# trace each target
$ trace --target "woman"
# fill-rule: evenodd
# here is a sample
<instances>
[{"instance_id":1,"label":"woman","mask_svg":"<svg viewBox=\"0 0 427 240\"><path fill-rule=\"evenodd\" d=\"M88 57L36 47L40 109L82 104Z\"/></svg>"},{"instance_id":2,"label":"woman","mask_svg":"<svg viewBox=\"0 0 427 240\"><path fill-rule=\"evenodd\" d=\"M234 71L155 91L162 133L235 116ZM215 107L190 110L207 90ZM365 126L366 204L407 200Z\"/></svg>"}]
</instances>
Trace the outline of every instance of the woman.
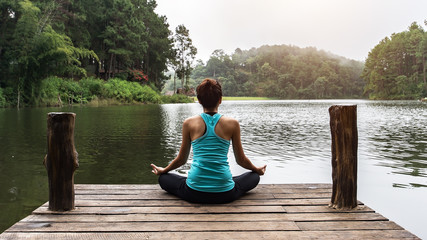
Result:
<instances>
[{"instance_id":1,"label":"woman","mask_svg":"<svg viewBox=\"0 0 427 240\"><path fill-rule=\"evenodd\" d=\"M197 203L227 203L235 200L250 190L256 187L260 179L259 175L263 175L266 169L266 165L259 167L254 166L250 160L245 156L241 143L240 128L238 121L234 119L218 114L218 108L222 101L222 92L221 85L216 80L206 79L197 87L197 97L199 102L203 107L203 113L189 118L184 121L182 131L182 144L178 155L168 166L164 168L151 164L153 173L159 176L159 183L162 188L168 192L177 196L187 201ZM236 177L232 177L228 163L227 156L231 139L236 162L243 167L253 172L248 172ZM191 146L193 146L193 162L187 178L173 173L168 172L181 166L186 163L190 152Z\"/></svg>"}]
</instances>

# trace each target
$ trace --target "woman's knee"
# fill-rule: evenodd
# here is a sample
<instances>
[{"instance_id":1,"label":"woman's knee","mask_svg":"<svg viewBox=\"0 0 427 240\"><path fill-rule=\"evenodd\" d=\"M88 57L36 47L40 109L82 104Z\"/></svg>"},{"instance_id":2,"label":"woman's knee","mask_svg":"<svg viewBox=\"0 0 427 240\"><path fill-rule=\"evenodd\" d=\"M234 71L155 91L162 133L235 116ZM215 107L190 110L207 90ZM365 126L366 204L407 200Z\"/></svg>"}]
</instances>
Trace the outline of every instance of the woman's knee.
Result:
<instances>
[{"instance_id":1,"label":"woman's knee","mask_svg":"<svg viewBox=\"0 0 427 240\"><path fill-rule=\"evenodd\" d=\"M185 184L186 178L182 176L175 174L171 173L167 173L159 176L158 181L161 188L167 191L173 190L174 189L178 189L183 187L183 184Z\"/></svg>"},{"instance_id":2,"label":"woman's knee","mask_svg":"<svg viewBox=\"0 0 427 240\"><path fill-rule=\"evenodd\" d=\"M234 180L238 188L244 191L248 191L256 187L258 184L260 180L260 176L257 173L253 172L247 172L243 174L234 178Z\"/></svg>"},{"instance_id":3,"label":"woman's knee","mask_svg":"<svg viewBox=\"0 0 427 240\"><path fill-rule=\"evenodd\" d=\"M162 189L164 189L164 187L166 184L168 176L167 178L166 174L163 174L158 177L158 182Z\"/></svg>"},{"instance_id":4,"label":"woman's knee","mask_svg":"<svg viewBox=\"0 0 427 240\"><path fill-rule=\"evenodd\" d=\"M248 177L251 189L255 188L258 184L260 180L260 175L254 172L250 172Z\"/></svg>"}]
</instances>

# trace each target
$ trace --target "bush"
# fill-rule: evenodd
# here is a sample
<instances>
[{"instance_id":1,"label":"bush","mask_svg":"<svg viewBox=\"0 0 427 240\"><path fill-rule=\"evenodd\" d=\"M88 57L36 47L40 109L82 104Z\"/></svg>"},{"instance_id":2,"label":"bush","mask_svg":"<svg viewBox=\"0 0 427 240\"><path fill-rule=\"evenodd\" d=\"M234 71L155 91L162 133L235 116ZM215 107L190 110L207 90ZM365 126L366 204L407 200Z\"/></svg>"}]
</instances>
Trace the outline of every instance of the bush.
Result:
<instances>
[{"instance_id":1,"label":"bush","mask_svg":"<svg viewBox=\"0 0 427 240\"><path fill-rule=\"evenodd\" d=\"M2 107L15 106L16 106L17 102L17 94L12 87L7 87L3 89L3 93L2 94L5 99L6 102L4 106Z\"/></svg>"},{"instance_id":2,"label":"bush","mask_svg":"<svg viewBox=\"0 0 427 240\"><path fill-rule=\"evenodd\" d=\"M161 98L157 92L155 91L150 87L146 85L141 86L141 85L135 82L132 82L133 85L135 85L134 100L139 101L137 102L152 103L159 103L161 102Z\"/></svg>"},{"instance_id":3,"label":"bush","mask_svg":"<svg viewBox=\"0 0 427 240\"><path fill-rule=\"evenodd\" d=\"M127 82L124 80L123 80L115 78L109 80L104 84L102 92L102 96L106 98L114 98L123 101L127 102L131 102L132 100L132 95L129 89L129 86L127 86Z\"/></svg>"},{"instance_id":4,"label":"bush","mask_svg":"<svg viewBox=\"0 0 427 240\"><path fill-rule=\"evenodd\" d=\"M67 80L64 80L62 85L61 86L60 91L61 89L61 99L64 100L64 99L68 101L68 104L71 104L75 102L78 103L85 103L88 101L84 99L83 98L83 88L78 84L80 83L73 80Z\"/></svg>"},{"instance_id":5,"label":"bush","mask_svg":"<svg viewBox=\"0 0 427 240\"><path fill-rule=\"evenodd\" d=\"M185 95L181 94L175 94L171 96L162 96L161 98L161 102L164 103L191 103L195 101L191 98Z\"/></svg>"},{"instance_id":6,"label":"bush","mask_svg":"<svg viewBox=\"0 0 427 240\"><path fill-rule=\"evenodd\" d=\"M6 105L6 99L4 95L3 94L3 90L4 89L0 88L0 107L5 107Z\"/></svg>"},{"instance_id":7,"label":"bush","mask_svg":"<svg viewBox=\"0 0 427 240\"><path fill-rule=\"evenodd\" d=\"M114 98L118 100L123 101L130 103L133 101L147 103L160 103L160 97L153 89L146 85L141 85L135 82L130 82L123 80L114 78L105 83L102 90L102 96L106 98Z\"/></svg>"},{"instance_id":8,"label":"bush","mask_svg":"<svg viewBox=\"0 0 427 240\"><path fill-rule=\"evenodd\" d=\"M86 103L87 99L83 96L85 91L85 89L78 82L71 79L64 79L57 77L49 77L42 80L41 84L40 95L40 100L38 104L39 105L51 106L62 105L63 101L69 104L78 103Z\"/></svg>"},{"instance_id":9,"label":"bush","mask_svg":"<svg viewBox=\"0 0 427 240\"><path fill-rule=\"evenodd\" d=\"M91 105L107 104L106 105L114 104L139 102L140 103L189 103L194 101L185 95L162 96L149 85L136 82L131 82L117 78L110 79L106 83L104 80L91 77L82 79L78 82L71 79L64 79L57 77L49 77L42 80L39 97L38 105L51 106L55 106L64 104L83 103L95 102ZM8 101L7 95L0 91L0 106L5 105Z\"/></svg>"},{"instance_id":10,"label":"bush","mask_svg":"<svg viewBox=\"0 0 427 240\"><path fill-rule=\"evenodd\" d=\"M89 101L93 100L96 96L101 96L102 94L102 90L104 82L102 79L98 79L91 77L89 78L84 78L79 81L79 85L81 86L82 90L82 95L85 100Z\"/></svg>"},{"instance_id":11,"label":"bush","mask_svg":"<svg viewBox=\"0 0 427 240\"><path fill-rule=\"evenodd\" d=\"M60 90L64 80L58 77L49 77L42 80L40 90L40 105L44 105L48 106L59 105L61 104L59 97L61 97L61 90Z\"/></svg>"}]
</instances>

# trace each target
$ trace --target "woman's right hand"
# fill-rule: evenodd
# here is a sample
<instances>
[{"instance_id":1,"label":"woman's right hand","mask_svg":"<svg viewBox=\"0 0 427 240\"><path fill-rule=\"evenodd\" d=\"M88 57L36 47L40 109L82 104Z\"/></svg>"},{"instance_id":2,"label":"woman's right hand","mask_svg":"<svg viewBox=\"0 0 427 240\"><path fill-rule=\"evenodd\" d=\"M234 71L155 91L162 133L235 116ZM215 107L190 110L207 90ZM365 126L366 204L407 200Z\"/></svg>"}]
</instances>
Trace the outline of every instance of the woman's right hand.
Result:
<instances>
[{"instance_id":1,"label":"woman's right hand","mask_svg":"<svg viewBox=\"0 0 427 240\"><path fill-rule=\"evenodd\" d=\"M257 168L253 171L260 175L264 175L264 174L266 170L266 165L259 167L255 167Z\"/></svg>"},{"instance_id":2,"label":"woman's right hand","mask_svg":"<svg viewBox=\"0 0 427 240\"><path fill-rule=\"evenodd\" d=\"M166 173L165 168L159 167L153 164L151 164L152 169L153 168L152 172L157 175L162 175L160 174Z\"/></svg>"}]
</instances>

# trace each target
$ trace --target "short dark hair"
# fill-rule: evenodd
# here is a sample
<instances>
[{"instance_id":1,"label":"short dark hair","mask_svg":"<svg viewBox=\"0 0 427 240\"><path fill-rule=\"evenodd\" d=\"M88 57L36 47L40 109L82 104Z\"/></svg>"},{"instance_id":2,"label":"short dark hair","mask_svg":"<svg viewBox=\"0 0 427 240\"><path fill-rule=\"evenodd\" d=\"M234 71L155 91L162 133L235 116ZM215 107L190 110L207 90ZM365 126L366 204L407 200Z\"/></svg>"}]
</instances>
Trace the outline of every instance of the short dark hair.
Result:
<instances>
[{"instance_id":1,"label":"short dark hair","mask_svg":"<svg viewBox=\"0 0 427 240\"><path fill-rule=\"evenodd\" d=\"M217 80L206 78L199 85L196 90L197 90L197 98L200 104L205 108L211 108L216 107L222 96L222 89L221 85Z\"/></svg>"}]
</instances>

